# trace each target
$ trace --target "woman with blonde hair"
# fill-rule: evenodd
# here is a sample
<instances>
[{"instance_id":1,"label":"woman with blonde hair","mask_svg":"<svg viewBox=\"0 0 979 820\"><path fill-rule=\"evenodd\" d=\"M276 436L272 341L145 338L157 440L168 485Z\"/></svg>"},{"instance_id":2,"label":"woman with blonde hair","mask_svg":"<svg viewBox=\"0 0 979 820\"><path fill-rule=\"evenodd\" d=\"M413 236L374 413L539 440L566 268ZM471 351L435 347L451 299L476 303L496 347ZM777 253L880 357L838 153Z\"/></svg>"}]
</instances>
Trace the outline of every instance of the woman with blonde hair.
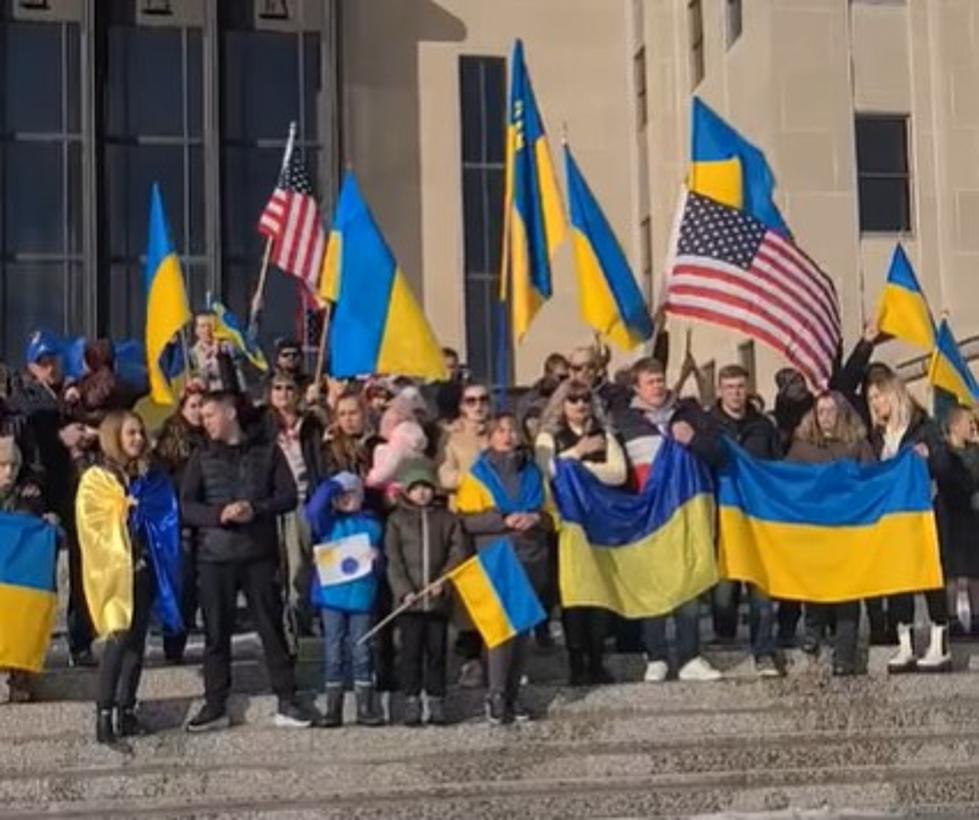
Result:
<instances>
[{"instance_id":1,"label":"woman with blonde hair","mask_svg":"<svg viewBox=\"0 0 979 820\"><path fill-rule=\"evenodd\" d=\"M909 394L903 380L890 370L876 369L867 377L866 394L871 424L870 441L877 459L884 461L893 458L906 446L913 446L918 455L928 460L930 474L934 477L941 476L946 457L938 428ZM948 607L945 589L924 590L931 626L929 647L923 659L917 660L914 651L913 631L915 592L891 596L888 600L888 616L897 627L898 651L888 663L888 672L895 673L915 671L948 671L952 667L948 644Z\"/></svg>"},{"instance_id":2,"label":"woman with blonde hair","mask_svg":"<svg viewBox=\"0 0 979 820\"><path fill-rule=\"evenodd\" d=\"M556 459L576 459L604 485L621 487L627 479L625 455L615 436L605 428L602 406L592 389L583 382L571 380L561 384L551 398L541 418L540 432L535 443L536 462L547 480L554 476ZM564 628L569 657L571 685L610 683L612 678L603 665L604 643L609 627L609 616L606 610L595 607L575 607L563 611Z\"/></svg>"},{"instance_id":3,"label":"woman with blonde hair","mask_svg":"<svg viewBox=\"0 0 979 820\"><path fill-rule=\"evenodd\" d=\"M841 393L826 391L817 396L812 407L802 418L794 433L786 460L809 464L823 464L845 459L850 459L862 464L875 462L874 454L867 437L866 429L856 412ZM855 674L860 611L860 601L856 600L832 604L820 604L808 601L805 605L805 631L802 647L807 654L817 655L823 636L831 621L835 618L835 635L833 673L839 676Z\"/></svg>"}]
</instances>

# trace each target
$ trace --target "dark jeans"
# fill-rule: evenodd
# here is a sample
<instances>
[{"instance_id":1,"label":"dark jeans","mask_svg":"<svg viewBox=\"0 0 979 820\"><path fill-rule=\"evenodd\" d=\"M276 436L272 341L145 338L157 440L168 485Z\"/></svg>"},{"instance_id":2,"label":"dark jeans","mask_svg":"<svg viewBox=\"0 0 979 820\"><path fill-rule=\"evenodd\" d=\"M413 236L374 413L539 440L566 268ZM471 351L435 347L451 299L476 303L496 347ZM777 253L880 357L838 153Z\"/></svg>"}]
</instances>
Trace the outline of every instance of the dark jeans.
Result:
<instances>
[{"instance_id":1,"label":"dark jeans","mask_svg":"<svg viewBox=\"0 0 979 820\"><path fill-rule=\"evenodd\" d=\"M163 641L165 656L169 659L177 659L181 658L185 649L189 633L194 623L198 606L196 554L192 533L185 531L182 536L181 593L180 608L181 616L184 626L184 630L181 634L169 635L164 635Z\"/></svg>"},{"instance_id":2,"label":"dark jeans","mask_svg":"<svg viewBox=\"0 0 979 820\"><path fill-rule=\"evenodd\" d=\"M770 598L761 590L752 584L747 584L749 596L749 624L752 654L756 659L775 656L776 648L774 629L774 606ZM739 582L721 581L714 587L713 602L716 624L719 615L723 624L727 625L734 624L736 633L738 597L737 589Z\"/></svg>"},{"instance_id":3,"label":"dark jeans","mask_svg":"<svg viewBox=\"0 0 979 820\"><path fill-rule=\"evenodd\" d=\"M66 617L67 635L70 653L74 655L90 651L94 633L84 593L81 552L75 533L68 527L65 541L68 554L69 584L69 594Z\"/></svg>"},{"instance_id":4,"label":"dark jeans","mask_svg":"<svg viewBox=\"0 0 979 820\"><path fill-rule=\"evenodd\" d=\"M372 648L373 656L372 663L375 674L377 689L385 691L394 691L399 687L396 672L396 653L393 635L395 630L389 628L385 628L375 635L370 644ZM388 582L385 577L379 584L378 594L374 613L377 622L387 616L392 610L393 596Z\"/></svg>"},{"instance_id":5,"label":"dark jeans","mask_svg":"<svg viewBox=\"0 0 979 820\"><path fill-rule=\"evenodd\" d=\"M491 650L487 652L488 666L488 692L490 696L501 695L510 702L518 696L520 682L524 669L526 660L528 637L527 633L522 633Z\"/></svg>"},{"instance_id":6,"label":"dark jeans","mask_svg":"<svg viewBox=\"0 0 979 820\"><path fill-rule=\"evenodd\" d=\"M573 664L583 662L591 669L601 668L604 652L604 644L608 629L610 614L607 610L594 607L573 607L563 611L563 622L566 646Z\"/></svg>"},{"instance_id":7,"label":"dark jeans","mask_svg":"<svg viewBox=\"0 0 979 820\"><path fill-rule=\"evenodd\" d=\"M888 600L888 608L893 624L914 624L914 600L915 592L892 596ZM929 617L934 624L943 626L948 624L949 619L947 594L945 588L926 591L920 594L925 596Z\"/></svg>"},{"instance_id":8,"label":"dark jeans","mask_svg":"<svg viewBox=\"0 0 979 820\"><path fill-rule=\"evenodd\" d=\"M778 639L781 641L790 642L794 640L796 636L798 624L802 616L802 604L798 601L779 600L777 610L777 627Z\"/></svg>"},{"instance_id":9,"label":"dark jeans","mask_svg":"<svg viewBox=\"0 0 979 820\"><path fill-rule=\"evenodd\" d=\"M674 617L676 650L678 669L682 667L700 654L699 624L700 603L699 598L694 598L679 607L670 614ZM644 647L649 661L668 661L668 647L666 634L668 615L644 619L642 622Z\"/></svg>"},{"instance_id":10,"label":"dark jeans","mask_svg":"<svg viewBox=\"0 0 979 820\"><path fill-rule=\"evenodd\" d=\"M155 593L155 584L152 571L148 566L144 565L133 574L133 609L129 630L114 633L107 638L99 669L97 688L97 704L99 708L107 709L117 705L126 709L134 706L141 675L146 639Z\"/></svg>"},{"instance_id":11,"label":"dark jeans","mask_svg":"<svg viewBox=\"0 0 979 820\"><path fill-rule=\"evenodd\" d=\"M369 613L351 613L330 609L322 609L321 613L324 638L325 681L327 686L343 686L346 680L346 658L350 660L351 678L356 685L365 686L372 686L374 682L371 641L357 643L369 631L373 623L373 615Z\"/></svg>"},{"instance_id":12,"label":"dark jeans","mask_svg":"<svg viewBox=\"0 0 979 820\"><path fill-rule=\"evenodd\" d=\"M251 620L259 633L273 690L281 701L291 699L295 691L293 664L283 635L281 587L277 579L278 564L274 557L252 561L218 563L198 562L200 599L206 636L204 659L205 696L208 704L221 708L226 704L231 685L231 640L235 626L237 595L239 588L244 592Z\"/></svg>"},{"instance_id":13,"label":"dark jeans","mask_svg":"<svg viewBox=\"0 0 979 820\"><path fill-rule=\"evenodd\" d=\"M739 622L738 617L742 586L740 582L721 580L715 587L712 593L711 601L713 628L715 639L729 641L736 640Z\"/></svg>"},{"instance_id":14,"label":"dark jeans","mask_svg":"<svg viewBox=\"0 0 979 820\"><path fill-rule=\"evenodd\" d=\"M851 668L856 665L860 612L860 600L830 604L806 603L805 631L821 641L830 626L835 623L834 663Z\"/></svg>"},{"instance_id":15,"label":"dark jeans","mask_svg":"<svg viewBox=\"0 0 979 820\"><path fill-rule=\"evenodd\" d=\"M445 697L447 678L446 667L448 622L446 616L438 613L409 612L398 617L401 642L401 688L406 696L418 696L424 687L425 693L432 697Z\"/></svg>"}]
</instances>

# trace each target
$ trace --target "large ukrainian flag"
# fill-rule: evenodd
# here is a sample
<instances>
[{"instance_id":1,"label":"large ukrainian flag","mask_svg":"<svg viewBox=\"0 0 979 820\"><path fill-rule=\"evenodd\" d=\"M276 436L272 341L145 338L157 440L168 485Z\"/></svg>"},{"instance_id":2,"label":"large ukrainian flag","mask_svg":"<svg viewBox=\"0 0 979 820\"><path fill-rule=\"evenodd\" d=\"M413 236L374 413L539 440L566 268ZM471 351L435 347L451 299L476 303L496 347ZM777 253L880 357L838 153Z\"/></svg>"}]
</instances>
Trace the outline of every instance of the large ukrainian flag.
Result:
<instances>
[{"instance_id":1,"label":"large ukrainian flag","mask_svg":"<svg viewBox=\"0 0 979 820\"><path fill-rule=\"evenodd\" d=\"M54 625L57 607L55 576L57 544L55 529L42 520L28 515L2 513L0 517L0 670L5 668L39 672L42 668Z\"/></svg>"},{"instance_id":2,"label":"large ukrainian flag","mask_svg":"<svg viewBox=\"0 0 979 820\"><path fill-rule=\"evenodd\" d=\"M551 492L561 518L558 565L562 607L593 606L605 608L628 618L650 617L665 614L714 585L717 579L714 551L714 497L708 469L680 445L665 439L651 470L648 480L639 494L604 486L582 466L570 460L557 459Z\"/></svg>"},{"instance_id":3,"label":"large ukrainian flag","mask_svg":"<svg viewBox=\"0 0 979 820\"><path fill-rule=\"evenodd\" d=\"M695 95L692 101L691 132L691 162L689 170L688 185L690 190L733 208L745 211L766 225L787 235L789 231L773 199L775 180L763 152L748 141Z\"/></svg>"},{"instance_id":4,"label":"large ukrainian flag","mask_svg":"<svg viewBox=\"0 0 979 820\"><path fill-rule=\"evenodd\" d=\"M893 252L884 288L878 305L877 322L880 331L922 349L931 351L935 344L935 326L930 309L912 266L900 244L897 244Z\"/></svg>"},{"instance_id":5,"label":"large ukrainian flag","mask_svg":"<svg viewBox=\"0 0 979 820\"><path fill-rule=\"evenodd\" d=\"M723 578L752 582L774 598L830 603L942 587L943 579L926 462L908 447L892 460L864 467L849 459L818 466L756 460L728 440L728 461L718 476L719 568Z\"/></svg>"},{"instance_id":6,"label":"large ukrainian flag","mask_svg":"<svg viewBox=\"0 0 979 820\"><path fill-rule=\"evenodd\" d=\"M535 314L552 293L550 267L556 248L564 239L565 219L544 128L525 63L522 42L518 39L513 46L510 62L510 84L505 166L505 239L500 296L511 299L513 332L518 341L524 336Z\"/></svg>"},{"instance_id":7,"label":"large ukrainian flag","mask_svg":"<svg viewBox=\"0 0 979 820\"><path fill-rule=\"evenodd\" d=\"M567 188L582 319L597 332L624 350L631 350L653 335L653 327L645 302L620 245L573 157L569 147L564 145Z\"/></svg>"},{"instance_id":8,"label":"large ukrainian flag","mask_svg":"<svg viewBox=\"0 0 979 820\"><path fill-rule=\"evenodd\" d=\"M488 649L492 649L515 636L531 629L547 617L524 570L507 539L501 538L455 568L448 576Z\"/></svg>"},{"instance_id":9,"label":"large ukrainian flag","mask_svg":"<svg viewBox=\"0 0 979 820\"><path fill-rule=\"evenodd\" d=\"M329 326L329 374L339 379L375 373L404 375L436 380L447 378L440 346L424 314L413 296L405 276L397 264L360 192L352 172L348 171L344 177L336 207L320 280L319 294L323 299L334 303Z\"/></svg>"},{"instance_id":10,"label":"large ukrainian flag","mask_svg":"<svg viewBox=\"0 0 979 820\"><path fill-rule=\"evenodd\" d=\"M171 240L158 184L154 182L151 193L148 239L144 277L147 296L146 319L146 347L148 374L152 402L163 405L173 404L174 399L170 383L172 351L168 349L179 331L192 318L178 258Z\"/></svg>"},{"instance_id":11,"label":"large ukrainian flag","mask_svg":"<svg viewBox=\"0 0 979 820\"><path fill-rule=\"evenodd\" d=\"M939 329L929 368L929 380L934 386L951 394L964 406L970 407L979 402L979 385L959 349L947 320L943 319Z\"/></svg>"}]
</instances>

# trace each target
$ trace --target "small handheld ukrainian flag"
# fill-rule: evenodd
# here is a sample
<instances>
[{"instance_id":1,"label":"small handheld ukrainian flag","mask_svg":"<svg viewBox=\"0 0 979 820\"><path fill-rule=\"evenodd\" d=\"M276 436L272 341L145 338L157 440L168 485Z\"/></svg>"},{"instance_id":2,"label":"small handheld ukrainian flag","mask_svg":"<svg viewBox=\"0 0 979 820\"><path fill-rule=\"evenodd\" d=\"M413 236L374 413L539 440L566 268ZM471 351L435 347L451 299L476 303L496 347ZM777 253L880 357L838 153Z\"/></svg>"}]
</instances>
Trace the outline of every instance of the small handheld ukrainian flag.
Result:
<instances>
[{"instance_id":1,"label":"small handheld ukrainian flag","mask_svg":"<svg viewBox=\"0 0 979 820\"><path fill-rule=\"evenodd\" d=\"M930 351L935 347L935 325L929 307L911 264L899 243L893 252L884 288L878 305L877 322L880 331L922 349Z\"/></svg>"},{"instance_id":2,"label":"small handheld ukrainian flag","mask_svg":"<svg viewBox=\"0 0 979 820\"><path fill-rule=\"evenodd\" d=\"M324 258L318 291L321 298L334 303L329 324L329 373L338 379L371 374L395 374L437 380L447 377L440 345L360 192L352 172L348 171L344 177L334 213L332 228Z\"/></svg>"},{"instance_id":3,"label":"small handheld ukrainian flag","mask_svg":"<svg viewBox=\"0 0 979 820\"><path fill-rule=\"evenodd\" d=\"M929 382L936 387L953 395L963 406L970 407L979 401L979 386L959 348L947 320L943 319L939 328L929 368Z\"/></svg>"},{"instance_id":4,"label":"small handheld ukrainian flag","mask_svg":"<svg viewBox=\"0 0 979 820\"><path fill-rule=\"evenodd\" d=\"M645 302L620 245L573 157L569 147L564 145L567 190L570 207L570 219L582 317L586 324L624 350L631 350L653 335L653 327Z\"/></svg>"},{"instance_id":5,"label":"small handheld ukrainian flag","mask_svg":"<svg viewBox=\"0 0 979 820\"><path fill-rule=\"evenodd\" d=\"M773 199L775 183L774 176L762 151L748 141L695 95L692 102L691 137L691 162L689 171L688 186L692 192L708 197L730 207L745 211L769 227L788 235L789 231Z\"/></svg>"},{"instance_id":6,"label":"small handheld ukrainian flag","mask_svg":"<svg viewBox=\"0 0 979 820\"><path fill-rule=\"evenodd\" d=\"M488 649L492 649L517 635L529 630L545 619L546 615L521 564L515 554L509 540L504 538L495 542L455 568L448 576Z\"/></svg>"},{"instance_id":7,"label":"small handheld ukrainian flag","mask_svg":"<svg viewBox=\"0 0 979 820\"><path fill-rule=\"evenodd\" d=\"M268 362L260 346L247 329L243 328L237 317L220 302L211 302L210 309L215 318L214 337L220 341L226 341L248 359L251 364L259 370L268 371Z\"/></svg>"},{"instance_id":8,"label":"small handheld ukrainian flag","mask_svg":"<svg viewBox=\"0 0 979 820\"><path fill-rule=\"evenodd\" d=\"M522 43L519 39L514 43L510 60L510 83L506 149L504 214L505 222L501 285L501 300L511 299L513 333L518 341L524 336L535 314L552 293L550 266L556 249L564 239L565 219L542 120L525 63Z\"/></svg>"},{"instance_id":9,"label":"small handheld ukrainian flag","mask_svg":"<svg viewBox=\"0 0 979 820\"><path fill-rule=\"evenodd\" d=\"M151 192L148 237L144 278L147 296L146 319L146 349L151 401L161 405L173 404L174 399L171 381L175 370L184 370L185 363L181 360L179 367L174 366L175 353L172 344L176 335L191 318L190 310L178 257L171 239L158 184L154 182Z\"/></svg>"}]
</instances>

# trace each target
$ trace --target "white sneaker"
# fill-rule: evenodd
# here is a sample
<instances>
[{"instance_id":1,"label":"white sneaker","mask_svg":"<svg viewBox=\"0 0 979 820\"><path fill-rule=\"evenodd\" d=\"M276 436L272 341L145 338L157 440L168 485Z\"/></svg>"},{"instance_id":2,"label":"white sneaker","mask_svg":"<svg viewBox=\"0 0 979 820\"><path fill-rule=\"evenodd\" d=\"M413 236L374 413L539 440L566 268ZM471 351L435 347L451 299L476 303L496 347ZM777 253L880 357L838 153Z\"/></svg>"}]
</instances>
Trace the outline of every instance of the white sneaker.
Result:
<instances>
[{"instance_id":1,"label":"white sneaker","mask_svg":"<svg viewBox=\"0 0 979 820\"><path fill-rule=\"evenodd\" d=\"M668 664L663 661L652 661L647 664L644 680L647 682L652 682L657 683L665 681L668 675L669 669Z\"/></svg>"},{"instance_id":2,"label":"white sneaker","mask_svg":"<svg viewBox=\"0 0 979 820\"><path fill-rule=\"evenodd\" d=\"M697 656L689 661L679 670L678 679L684 681L706 682L719 680L723 678L723 673L714 667L705 659L701 656Z\"/></svg>"}]
</instances>

